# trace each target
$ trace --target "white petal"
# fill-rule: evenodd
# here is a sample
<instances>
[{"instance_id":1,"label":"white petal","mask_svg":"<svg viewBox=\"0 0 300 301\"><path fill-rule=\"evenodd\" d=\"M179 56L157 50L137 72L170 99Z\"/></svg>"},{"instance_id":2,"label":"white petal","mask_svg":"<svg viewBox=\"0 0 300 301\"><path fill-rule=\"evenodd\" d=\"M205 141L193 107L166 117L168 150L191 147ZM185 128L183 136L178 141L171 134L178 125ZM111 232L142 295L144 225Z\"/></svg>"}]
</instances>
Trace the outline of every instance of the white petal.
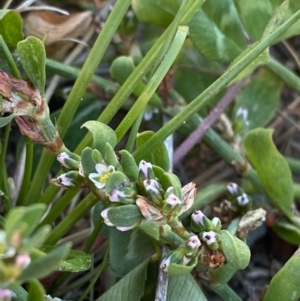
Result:
<instances>
[{"instance_id":1,"label":"white petal","mask_svg":"<svg viewBox=\"0 0 300 301\"><path fill-rule=\"evenodd\" d=\"M133 226L127 227L117 227L117 229L123 232L133 229L135 226L134 224Z\"/></svg>"},{"instance_id":2,"label":"white petal","mask_svg":"<svg viewBox=\"0 0 300 301\"><path fill-rule=\"evenodd\" d=\"M106 165L102 164L98 163L100 164L96 164L95 168L98 174L98 175L102 176L101 175L108 172L108 167Z\"/></svg>"},{"instance_id":3,"label":"white petal","mask_svg":"<svg viewBox=\"0 0 300 301\"><path fill-rule=\"evenodd\" d=\"M104 223L108 226L114 226L110 221L107 216L107 212L108 212L110 208L106 208L108 209L104 209L101 213L102 218L104 219Z\"/></svg>"}]
</instances>

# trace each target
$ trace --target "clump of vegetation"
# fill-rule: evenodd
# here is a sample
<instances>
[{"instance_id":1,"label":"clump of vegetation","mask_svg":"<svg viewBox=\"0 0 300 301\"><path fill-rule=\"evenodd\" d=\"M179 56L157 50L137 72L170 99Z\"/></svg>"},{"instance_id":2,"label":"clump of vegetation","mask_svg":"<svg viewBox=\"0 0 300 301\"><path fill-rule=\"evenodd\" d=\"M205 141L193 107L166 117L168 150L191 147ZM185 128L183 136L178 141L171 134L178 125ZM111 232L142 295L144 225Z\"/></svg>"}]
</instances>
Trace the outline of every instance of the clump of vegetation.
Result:
<instances>
[{"instance_id":1,"label":"clump of vegetation","mask_svg":"<svg viewBox=\"0 0 300 301\"><path fill-rule=\"evenodd\" d=\"M263 301L298 300L300 296L298 272L300 263L298 246L300 242L299 186L296 175L300 169L298 160L282 154L276 146L269 125L278 111L283 83L295 91L300 92L300 78L271 55L268 48L300 33L300 3L296 1L267 1L203 0L120 0L115 1L75 1L70 12L64 11L72 3L64 0L60 7L42 6L33 9L29 0L9 10L14 3L8 0L0 12L0 124L1 128L0 171L1 212L0 227L0 301L89 300L210 300L253 300L249 290L238 290L234 284L234 279L243 284L243 272L251 267L256 245L261 237L266 237L267 226L295 252L285 258L285 263L254 294ZM220 169L206 170L217 165L230 173L217 175ZM292 47L284 41L288 50L296 57ZM57 75L76 82L61 81ZM94 44L89 52L86 43Z\"/></svg>"}]
</instances>

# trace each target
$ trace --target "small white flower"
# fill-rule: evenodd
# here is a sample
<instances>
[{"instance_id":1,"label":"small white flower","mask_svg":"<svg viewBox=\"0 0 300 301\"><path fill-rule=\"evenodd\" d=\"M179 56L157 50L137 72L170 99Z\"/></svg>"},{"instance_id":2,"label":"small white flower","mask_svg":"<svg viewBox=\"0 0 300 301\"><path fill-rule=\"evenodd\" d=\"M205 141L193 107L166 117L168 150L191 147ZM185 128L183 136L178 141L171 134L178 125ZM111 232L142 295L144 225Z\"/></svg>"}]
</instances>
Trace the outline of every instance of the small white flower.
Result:
<instances>
[{"instance_id":1,"label":"small white flower","mask_svg":"<svg viewBox=\"0 0 300 301\"><path fill-rule=\"evenodd\" d=\"M143 183L146 190L147 191L151 191L156 194L160 194L160 192L159 185L157 181L152 179L145 179Z\"/></svg>"},{"instance_id":2,"label":"small white flower","mask_svg":"<svg viewBox=\"0 0 300 301\"><path fill-rule=\"evenodd\" d=\"M108 226L114 226L110 221L108 218L107 214L110 208L106 208L108 209L104 209L101 213L102 218L104 219L104 223Z\"/></svg>"},{"instance_id":3,"label":"small white flower","mask_svg":"<svg viewBox=\"0 0 300 301\"><path fill-rule=\"evenodd\" d=\"M192 215L191 217L193 221L197 224L202 224L200 225L204 226L203 219L204 215L202 211L200 210L195 210Z\"/></svg>"},{"instance_id":4,"label":"small white flower","mask_svg":"<svg viewBox=\"0 0 300 301\"><path fill-rule=\"evenodd\" d=\"M115 171L114 167L111 165L108 166L104 164L99 164L96 164L95 168L97 172L98 173L93 173L89 174L89 178L99 190L105 187L105 184L111 173Z\"/></svg>"},{"instance_id":5,"label":"small white flower","mask_svg":"<svg viewBox=\"0 0 300 301\"><path fill-rule=\"evenodd\" d=\"M197 235L194 235L190 236L187 242L187 246L193 249L197 249L201 246L201 242L198 237Z\"/></svg>"},{"instance_id":6,"label":"small white flower","mask_svg":"<svg viewBox=\"0 0 300 301\"><path fill-rule=\"evenodd\" d=\"M139 164L139 169L143 174L146 177L144 178L148 178L148 170L151 169L152 169L152 164L143 160L141 160Z\"/></svg>"},{"instance_id":7,"label":"small white flower","mask_svg":"<svg viewBox=\"0 0 300 301\"><path fill-rule=\"evenodd\" d=\"M203 232L202 237L203 240L209 245L210 245L217 242L216 233L212 231L207 231L209 232Z\"/></svg>"},{"instance_id":8,"label":"small white flower","mask_svg":"<svg viewBox=\"0 0 300 301\"><path fill-rule=\"evenodd\" d=\"M238 193L238 185L235 183L229 183L227 186L227 191L232 195L234 195Z\"/></svg>"},{"instance_id":9,"label":"small white flower","mask_svg":"<svg viewBox=\"0 0 300 301\"><path fill-rule=\"evenodd\" d=\"M62 165L67 168L66 164L65 166L65 161L66 159L70 159L70 156L65 152L61 152L63 153L60 153L57 157L58 162Z\"/></svg>"},{"instance_id":10,"label":"small white flower","mask_svg":"<svg viewBox=\"0 0 300 301\"><path fill-rule=\"evenodd\" d=\"M237 201L240 206L246 206L250 202L247 194L245 193L244 192L241 196L237 197Z\"/></svg>"},{"instance_id":11,"label":"small white flower","mask_svg":"<svg viewBox=\"0 0 300 301\"><path fill-rule=\"evenodd\" d=\"M75 186L74 182L73 184L72 181L73 179L70 178L65 175L67 174L63 174L61 175L57 178L57 182L61 185L67 187Z\"/></svg>"},{"instance_id":12,"label":"small white flower","mask_svg":"<svg viewBox=\"0 0 300 301\"><path fill-rule=\"evenodd\" d=\"M23 269L24 269L30 264L31 260L30 255L27 253L24 253L17 255L15 261L15 265Z\"/></svg>"},{"instance_id":13,"label":"small white flower","mask_svg":"<svg viewBox=\"0 0 300 301\"><path fill-rule=\"evenodd\" d=\"M181 205L182 203L182 202L175 194L171 194L166 198L165 202L167 202L165 203L171 206L171 208L173 208L178 205Z\"/></svg>"}]
</instances>

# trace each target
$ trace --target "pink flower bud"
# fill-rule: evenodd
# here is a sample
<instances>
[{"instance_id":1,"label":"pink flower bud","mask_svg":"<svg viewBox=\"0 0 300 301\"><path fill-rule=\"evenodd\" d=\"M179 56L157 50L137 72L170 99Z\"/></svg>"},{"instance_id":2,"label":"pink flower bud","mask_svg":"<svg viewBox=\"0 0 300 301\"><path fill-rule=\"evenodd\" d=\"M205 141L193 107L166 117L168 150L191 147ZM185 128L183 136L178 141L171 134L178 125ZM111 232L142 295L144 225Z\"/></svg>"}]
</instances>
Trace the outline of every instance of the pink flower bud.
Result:
<instances>
[{"instance_id":1,"label":"pink flower bud","mask_svg":"<svg viewBox=\"0 0 300 301\"><path fill-rule=\"evenodd\" d=\"M203 226L204 226L203 219L204 215L202 211L200 210L195 210L192 215L191 217L193 221L197 224L199 224Z\"/></svg>"},{"instance_id":2,"label":"pink flower bud","mask_svg":"<svg viewBox=\"0 0 300 301\"><path fill-rule=\"evenodd\" d=\"M198 237L197 235L194 235L190 236L187 242L187 246L193 249L197 249L201 246L201 242Z\"/></svg>"},{"instance_id":3,"label":"pink flower bud","mask_svg":"<svg viewBox=\"0 0 300 301\"><path fill-rule=\"evenodd\" d=\"M12 298L12 292L10 290L6 289L0 289L0 300L3 301L10 301Z\"/></svg>"},{"instance_id":4,"label":"pink flower bud","mask_svg":"<svg viewBox=\"0 0 300 301\"><path fill-rule=\"evenodd\" d=\"M227 191L232 195L234 195L238 193L238 185L235 183L229 183L227 186Z\"/></svg>"},{"instance_id":5,"label":"pink flower bud","mask_svg":"<svg viewBox=\"0 0 300 301\"><path fill-rule=\"evenodd\" d=\"M160 196L160 191L158 182L156 180L148 179L143 181L144 185L144 186L146 190L147 191L149 192L150 191L156 194L159 194Z\"/></svg>"},{"instance_id":6,"label":"pink flower bud","mask_svg":"<svg viewBox=\"0 0 300 301\"><path fill-rule=\"evenodd\" d=\"M31 260L30 255L27 253L24 253L20 254L16 256L15 265L23 269L24 269L30 264Z\"/></svg>"},{"instance_id":7,"label":"pink flower bud","mask_svg":"<svg viewBox=\"0 0 300 301\"><path fill-rule=\"evenodd\" d=\"M139 164L139 169L140 171L147 180L149 177L149 170L152 170L152 164L143 160L141 160Z\"/></svg>"},{"instance_id":8,"label":"pink flower bud","mask_svg":"<svg viewBox=\"0 0 300 301\"><path fill-rule=\"evenodd\" d=\"M166 204L170 205L172 209L176 206L179 205L183 204L182 203L180 199L174 194L170 194L166 199L166 201L165 199Z\"/></svg>"}]
</instances>

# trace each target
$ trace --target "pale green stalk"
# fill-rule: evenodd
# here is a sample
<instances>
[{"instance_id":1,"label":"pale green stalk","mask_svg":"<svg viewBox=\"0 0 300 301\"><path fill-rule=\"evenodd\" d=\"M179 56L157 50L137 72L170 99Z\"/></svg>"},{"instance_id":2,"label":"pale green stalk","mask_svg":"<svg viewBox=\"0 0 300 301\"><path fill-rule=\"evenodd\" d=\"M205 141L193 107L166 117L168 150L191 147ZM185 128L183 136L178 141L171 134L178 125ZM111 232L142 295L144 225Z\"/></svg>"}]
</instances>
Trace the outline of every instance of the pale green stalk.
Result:
<instances>
[{"instance_id":1,"label":"pale green stalk","mask_svg":"<svg viewBox=\"0 0 300 301\"><path fill-rule=\"evenodd\" d=\"M95 43L83 67L65 104L57 121L57 125L61 138L63 138L72 119L83 97L87 87L91 80L91 79L104 55L109 44L120 24L130 5L131 0L118 0L112 12L108 18ZM27 203L32 203L36 202L40 195L44 183L54 160L54 155L45 149L40 160L27 197Z\"/></svg>"},{"instance_id":2,"label":"pale green stalk","mask_svg":"<svg viewBox=\"0 0 300 301\"><path fill-rule=\"evenodd\" d=\"M202 93L196 98L180 113L172 119L135 152L134 156L137 161L139 161L148 153L152 151L160 141L162 141L177 130L183 123L186 120L192 116L211 100L220 90L224 88L246 67L261 53L266 49L284 32L300 18L300 11L298 11L269 36L250 51L244 56L233 66L227 70L224 74Z\"/></svg>"},{"instance_id":3,"label":"pale green stalk","mask_svg":"<svg viewBox=\"0 0 300 301\"><path fill-rule=\"evenodd\" d=\"M73 211L55 227L45 242L46 245L55 245L78 221L81 218L99 201L97 196L96 196L91 192L75 207Z\"/></svg>"},{"instance_id":4,"label":"pale green stalk","mask_svg":"<svg viewBox=\"0 0 300 301\"><path fill-rule=\"evenodd\" d=\"M141 95L134 104L130 111L129 111L116 130L117 138L119 142L137 118L142 110L145 108L149 100L154 93L165 76L173 63L182 47L188 33L188 26L180 26L178 30L173 42L169 50L166 54L164 60L163 60L151 79L147 84L145 89Z\"/></svg>"}]
</instances>

